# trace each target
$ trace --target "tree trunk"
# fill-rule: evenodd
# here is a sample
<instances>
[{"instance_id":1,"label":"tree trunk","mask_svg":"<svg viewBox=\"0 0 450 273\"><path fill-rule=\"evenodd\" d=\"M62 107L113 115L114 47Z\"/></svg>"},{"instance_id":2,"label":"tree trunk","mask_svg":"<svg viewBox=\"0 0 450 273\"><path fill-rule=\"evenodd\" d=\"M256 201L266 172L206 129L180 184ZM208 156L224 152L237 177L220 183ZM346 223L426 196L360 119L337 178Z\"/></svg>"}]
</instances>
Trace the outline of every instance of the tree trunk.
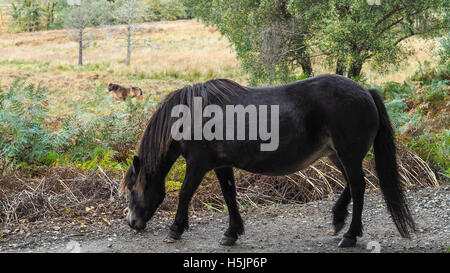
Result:
<instances>
[{"instance_id":1,"label":"tree trunk","mask_svg":"<svg viewBox=\"0 0 450 273\"><path fill-rule=\"evenodd\" d=\"M352 78L359 77L361 73L363 64L363 62L359 61L355 61L353 62L352 62L349 68L348 74L348 78Z\"/></svg>"},{"instance_id":2,"label":"tree trunk","mask_svg":"<svg viewBox=\"0 0 450 273\"><path fill-rule=\"evenodd\" d=\"M79 52L78 61L78 65L83 65L82 57L83 51L83 31L81 28L79 31L79 37L78 35L79 41Z\"/></svg>"},{"instance_id":3,"label":"tree trunk","mask_svg":"<svg viewBox=\"0 0 450 273\"><path fill-rule=\"evenodd\" d=\"M126 65L130 65L131 49L131 34L132 36L131 29L131 25L128 25L127 32L128 30L127 35L127 52L126 61Z\"/></svg>"},{"instance_id":4,"label":"tree trunk","mask_svg":"<svg viewBox=\"0 0 450 273\"><path fill-rule=\"evenodd\" d=\"M336 71L335 73L339 75L344 75L345 71L345 66L343 58L340 56L338 56L336 63Z\"/></svg>"},{"instance_id":5,"label":"tree trunk","mask_svg":"<svg viewBox=\"0 0 450 273\"><path fill-rule=\"evenodd\" d=\"M54 21L54 10L56 3L57 2L48 2L47 7L48 14L47 15L47 27L46 25L47 30L49 30L51 25Z\"/></svg>"},{"instance_id":6,"label":"tree trunk","mask_svg":"<svg viewBox=\"0 0 450 273\"><path fill-rule=\"evenodd\" d=\"M304 73L309 76L311 76L313 75L313 71L310 57L308 56L302 58L300 64L302 68L303 72Z\"/></svg>"}]
</instances>

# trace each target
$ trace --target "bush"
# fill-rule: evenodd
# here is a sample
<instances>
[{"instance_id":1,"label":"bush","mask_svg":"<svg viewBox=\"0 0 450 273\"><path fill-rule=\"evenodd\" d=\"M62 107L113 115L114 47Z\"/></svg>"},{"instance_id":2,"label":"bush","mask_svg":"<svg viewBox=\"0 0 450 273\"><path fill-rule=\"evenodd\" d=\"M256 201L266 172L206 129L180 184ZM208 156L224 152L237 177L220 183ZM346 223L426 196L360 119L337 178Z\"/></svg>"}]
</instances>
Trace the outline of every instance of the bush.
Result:
<instances>
[{"instance_id":1,"label":"bush","mask_svg":"<svg viewBox=\"0 0 450 273\"><path fill-rule=\"evenodd\" d=\"M130 165L128 160L132 155L148 118L148 112L156 103L147 99L142 102L136 99L128 98L125 104L111 111L114 104L109 102L111 96L106 95L101 87L95 92L92 100L81 105L76 104L74 113L65 117L59 117L62 121L58 124L50 124L48 114L47 101L48 89L35 86L31 84L26 87L24 81L17 79L6 92L0 91L0 166L3 170L19 168L29 166L76 165L84 169L89 169L97 164L109 166L113 168ZM97 109L101 105L107 105L109 114L90 113L89 110Z\"/></svg>"},{"instance_id":2,"label":"bush","mask_svg":"<svg viewBox=\"0 0 450 273\"><path fill-rule=\"evenodd\" d=\"M403 99L397 99L389 102L385 103L386 108L391 121L394 126L395 129L398 129L401 125L405 123L409 120L409 114L403 111L408 108L407 107L407 106Z\"/></svg>"},{"instance_id":3,"label":"bush","mask_svg":"<svg viewBox=\"0 0 450 273\"><path fill-rule=\"evenodd\" d=\"M94 161L102 158L102 156L113 151L110 155L112 160L120 163L127 164L127 159L131 157L137 143L144 129L148 116L148 110L156 104L148 98L142 102L135 99L128 98L125 103L125 106L113 111L108 114L99 114L89 113L83 108L78 109L75 114L67 118L59 133L61 138L70 138L70 145L65 147L63 153L68 157L70 162L76 162L81 163L85 161ZM107 105L111 107L112 103L105 103L110 100L104 95L100 95L99 88L90 102L82 104L86 107L90 105ZM105 153L98 153L95 149L101 149Z\"/></svg>"},{"instance_id":4,"label":"bush","mask_svg":"<svg viewBox=\"0 0 450 273\"><path fill-rule=\"evenodd\" d=\"M448 129L441 133L428 133L420 136L413 141L408 144L409 148L413 149L421 158L437 167L440 171L446 178L446 179L450 179L450 161L448 160L450 157L450 130Z\"/></svg>"},{"instance_id":5,"label":"bush","mask_svg":"<svg viewBox=\"0 0 450 273\"><path fill-rule=\"evenodd\" d=\"M187 13L184 5L178 0L145 0L144 3L146 16L145 17L145 21L156 21L171 20L188 19L189 17Z\"/></svg>"},{"instance_id":6,"label":"bush","mask_svg":"<svg viewBox=\"0 0 450 273\"><path fill-rule=\"evenodd\" d=\"M38 31L43 29L43 25L44 11L40 5L37 1L21 1L23 2L15 1L11 1L12 15L12 19L10 28L14 32L34 31Z\"/></svg>"},{"instance_id":7,"label":"bush","mask_svg":"<svg viewBox=\"0 0 450 273\"><path fill-rule=\"evenodd\" d=\"M53 151L61 144L57 136L45 123L48 117L47 101L46 96L49 91L39 86L36 87L32 84L26 86L24 81L18 79L13 82L8 91L4 92L0 88L0 160L4 171L10 164L17 165L21 164L24 165L45 163L48 162L48 154Z\"/></svg>"},{"instance_id":8,"label":"bush","mask_svg":"<svg viewBox=\"0 0 450 273\"><path fill-rule=\"evenodd\" d=\"M438 50L438 54L440 58L440 64L442 65L446 65L448 70L448 66L450 65L449 58L450 60L450 34L446 34L448 35L440 40L441 47L439 51Z\"/></svg>"},{"instance_id":9,"label":"bush","mask_svg":"<svg viewBox=\"0 0 450 273\"><path fill-rule=\"evenodd\" d=\"M383 90L383 96L385 100L394 100L398 99L402 100L410 98L415 93L414 86L406 82L402 84L395 82L387 82L384 87Z\"/></svg>"},{"instance_id":10,"label":"bush","mask_svg":"<svg viewBox=\"0 0 450 273\"><path fill-rule=\"evenodd\" d=\"M432 164L442 175L446 179L450 179L450 167L448 159L450 156L450 132L448 128L449 117L449 113L448 109L450 76L448 63L449 45L449 38L447 37L441 40L442 49L438 53L441 59L440 63L432 66L430 62L425 62L413 76L402 84L392 82L386 83L382 90L386 101L385 103L388 113L396 131L401 134L401 140L424 160Z\"/></svg>"}]
</instances>

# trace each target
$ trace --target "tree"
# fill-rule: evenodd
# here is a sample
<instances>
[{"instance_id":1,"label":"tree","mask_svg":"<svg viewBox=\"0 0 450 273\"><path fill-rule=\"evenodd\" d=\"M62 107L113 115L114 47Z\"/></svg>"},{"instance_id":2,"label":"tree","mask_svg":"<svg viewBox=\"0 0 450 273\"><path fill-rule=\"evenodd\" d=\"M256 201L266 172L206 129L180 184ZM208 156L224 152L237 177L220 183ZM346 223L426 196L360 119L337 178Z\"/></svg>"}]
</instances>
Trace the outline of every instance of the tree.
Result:
<instances>
[{"instance_id":1,"label":"tree","mask_svg":"<svg viewBox=\"0 0 450 273\"><path fill-rule=\"evenodd\" d=\"M44 12L39 1L35 0L15 0L11 2L12 14L12 23L14 30L19 32L23 31L27 31L29 32L41 30L41 19L44 13Z\"/></svg>"},{"instance_id":2,"label":"tree","mask_svg":"<svg viewBox=\"0 0 450 273\"><path fill-rule=\"evenodd\" d=\"M141 17L142 4L140 0L122 0L119 2L119 6L115 13L115 17L119 23L125 23L126 27L127 47L126 64L129 65L130 63L132 44L132 37L136 29L135 24Z\"/></svg>"},{"instance_id":3,"label":"tree","mask_svg":"<svg viewBox=\"0 0 450 273\"><path fill-rule=\"evenodd\" d=\"M185 19L189 18L188 11L185 6L180 3L180 0L143 0L143 7L145 13L145 17L146 21L153 21L172 20Z\"/></svg>"},{"instance_id":4,"label":"tree","mask_svg":"<svg viewBox=\"0 0 450 273\"><path fill-rule=\"evenodd\" d=\"M66 22L66 26L71 29L73 29L69 31L69 35L74 36L76 41L78 42L79 48L78 65L83 65L83 53L85 34L87 27L92 26L98 26L105 20L106 16L106 11L108 6L108 2L104 1L79 1L73 0L72 2L74 5L73 9L69 13Z\"/></svg>"},{"instance_id":5,"label":"tree","mask_svg":"<svg viewBox=\"0 0 450 273\"><path fill-rule=\"evenodd\" d=\"M12 30L17 32L26 31L37 31L45 29L48 30L54 26L55 20L58 16L64 16L64 14L60 14L62 8L68 5L67 4L66 0L11 0L11 12L12 18L11 22Z\"/></svg>"},{"instance_id":6,"label":"tree","mask_svg":"<svg viewBox=\"0 0 450 273\"><path fill-rule=\"evenodd\" d=\"M311 22L307 21L288 10L288 0L252 0L248 1L234 0L184 0L185 5L189 7L192 14L210 25L215 25L222 34L228 38L233 45L243 66L251 75L251 83L256 84L268 81L272 83L288 81L290 74L295 67L300 66L305 74L309 75L313 73L308 42L312 26Z\"/></svg>"},{"instance_id":7,"label":"tree","mask_svg":"<svg viewBox=\"0 0 450 273\"><path fill-rule=\"evenodd\" d=\"M321 51L328 56L329 60L336 63L336 74L342 74L347 73L347 77L354 78L360 76L363 64L370 60L380 69L384 69L387 64L399 64L409 52L408 49L401 47L400 43L411 36L433 37L447 31L449 26L447 1L439 0L424 1L420 0L382 0L379 6L364 0L333 0L329 1L318 1L315 5L325 12L316 21L320 28L318 35L318 45ZM293 0L291 7L299 10L307 5L312 5L310 0Z\"/></svg>"},{"instance_id":8,"label":"tree","mask_svg":"<svg viewBox=\"0 0 450 273\"><path fill-rule=\"evenodd\" d=\"M50 29L50 28L54 22L55 18L55 9L59 0L45 0L43 4L43 10L46 16L46 28L47 30Z\"/></svg>"},{"instance_id":9,"label":"tree","mask_svg":"<svg viewBox=\"0 0 450 273\"><path fill-rule=\"evenodd\" d=\"M384 69L386 64L397 64L408 54L408 50L400 46L401 41L413 36L429 37L439 35L449 29L447 0L432 0L428 1L418 0L382 0L380 5L375 5L378 1L356 0L183 0L191 9L194 15L208 24L217 26L220 32L230 40L242 62L244 68L251 73L253 82L274 81L285 81L290 79L289 74L301 67L304 74L312 74L311 57L324 55L330 64L334 64L336 73L353 78L360 76L363 64L370 60L380 69Z\"/></svg>"}]
</instances>

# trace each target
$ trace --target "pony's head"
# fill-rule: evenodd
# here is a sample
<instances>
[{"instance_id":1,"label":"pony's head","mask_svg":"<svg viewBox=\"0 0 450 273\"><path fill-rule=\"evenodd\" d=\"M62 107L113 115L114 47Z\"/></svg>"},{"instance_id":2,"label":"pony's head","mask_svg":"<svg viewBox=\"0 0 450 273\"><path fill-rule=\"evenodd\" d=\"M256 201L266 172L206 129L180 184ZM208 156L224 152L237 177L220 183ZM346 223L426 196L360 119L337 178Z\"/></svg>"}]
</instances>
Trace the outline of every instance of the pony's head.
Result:
<instances>
[{"instance_id":1,"label":"pony's head","mask_svg":"<svg viewBox=\"0 0 450 273\"><path fill-rule=\"evenodd\" d=\"M127 171L122 182L121 192L128 192L128 198L129 202L128 209L128 213L126 217L127 222L132 229L141 230L146 227L146 223L151 219L157 209L164 199L165 193L164 183L162 187L157 185L160 183L147 183L150 178L151 180L151 175L146 174L139 156L133 156L133 163Z\"/></svg>"},{"instance_id":2,"label":"pony's head","mask_svg":"<svg viewBox=\"0 0 450 273\"><path fill-rule=\"evenodd\" d=\"M108 85L108 89L109 93L111 91L117 90L121 87L118 85L113 83L109 83Z\"/></svg>"}]
</instances>

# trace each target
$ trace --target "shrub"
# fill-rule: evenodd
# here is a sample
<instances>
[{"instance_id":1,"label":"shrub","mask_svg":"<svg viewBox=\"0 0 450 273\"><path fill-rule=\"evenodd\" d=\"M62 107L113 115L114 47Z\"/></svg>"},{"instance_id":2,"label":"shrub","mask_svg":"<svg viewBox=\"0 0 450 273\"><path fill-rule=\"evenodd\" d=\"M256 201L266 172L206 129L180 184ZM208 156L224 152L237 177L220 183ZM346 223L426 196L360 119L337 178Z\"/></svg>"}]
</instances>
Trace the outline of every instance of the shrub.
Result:
<instances>
[{"instance_id":1,"label":"shrub","mask_svg":"<svg viewBox=\"0 0 450 273\"><path fill-rule=\"evenodd\" d=\"M407 108L407 106L403 99L396 99L389 102L385 103L386 108L389 115L390 119L393 124L395 129L398 129L401 125L405 123L409 120L409 114L403 111Z\"/></svg>"},{"instance_id":2,"label":"shrub","mask_svg":"<svg viewBox=\"0 0 450 273\"><path fill-rule=\"evenodd\" d=\"M101 87L95 91L91 100L87 102L76 103L74 112L70 115L58 118L63 121L59 124L50 125L47 106L48 89L37 87L31 84L26 87L24 81L17 79L11 86L7 92L0 91L0 166L4 171L11 167L16 168L41 165L47 166L58 165L69 165L73 164L84 169L89 169L98 164L116 168L129 165L127 159L131 157L147 122L149 111L157 104L148 98L143 101L136 99L128 98L125 103L119 102L115 105L111 102L112 96L106 94ZM107 107L108 114L101 114L102 107Z\"/></svg>"},{"instance_id":3,"label":"shrub","mask_svg":"<svg viewBox=\"0 0 450 273\"><path fill-rule=\"evenodd\" d=\"M158 21L169 20L188 19L189 17L187 13L184 5L178 0L146 0L144 3L146 13L145 20L148 21Z\"/></svg>"},{"instance_id":4,"label":"shrub","mask_svg":"<svg viewBox=\"0 0 450 273\"><path fill-rule=\"evenodd\" d=\"M405 82L402 84L395 82L387 82L383 88L383 95L384 99L389 100L401 99L402 100L410 98L412 97L410 96L415 94L414 86L407 82Z\"/></svg>"},{"instance_id":5,"label":"shrub","mask_svg":"<svg viewBox=\"0 0 450 273\"><path fill-rule=\"evenodd\" d=\"M437 166L440 171L446 178L446 179L450 179L450 161L448 160L450 157L450 130L448 129L441 133L428 133L420 136L413 141L409 142L408 145L409 147L419 154L420 157L426 161L431 163L436 166Z\"/></svg>"},{"instance_id":6,"label":"shrub","mask_svg":"<svg viewBox=\"0 0 450 273\"><path fill-rule=\"evenodd\" d=\"M449 114L448 109L450 76L448 62L449 44L449 38L447 37L441 40L442 49L438 52L441 59L440 64L434 65L426 61L413 76L402 84L392 82L386 83L383 88L383 94L386 100L385 104L392 122L397 132L403 135L401 138L406 146L410 148L424 160L432 164L433 167L439 171L446 180L450 179L450 167L448 159L450 155L449 149L450 145L450 132L448 129Z\"/></svg>"},{"instance_id":7,"label":"shrub","mask_svg":"<svg viewBox=\"0 0 450 273\"><path fill-rule=\"evenodd\" d=\"M438 50L438 54L440 58L440 64L442 65L446 65L448 70L448 66L450 65L449 58L450 60L450 34L446 34L448 35L446 36L440 40L440 43L441 47L439 51Z\"/></svg>"},{"instance_id":8,"label":"shrub","mask_svg":"<svg viewBox=\"0 0 450 273\"><path fill-rule=\"evenodd\" d=\"M45 123L48 111L47 106L47 98L48 90L32 84L26 86L24 81L18 79L13 82L8 91L0 90L0 161L4 170L12 164L17 165L21 163L32 164L47 163L49 160L48 154L56 148L60 143L57 137Z\"/></svg>"}]
</instances>

